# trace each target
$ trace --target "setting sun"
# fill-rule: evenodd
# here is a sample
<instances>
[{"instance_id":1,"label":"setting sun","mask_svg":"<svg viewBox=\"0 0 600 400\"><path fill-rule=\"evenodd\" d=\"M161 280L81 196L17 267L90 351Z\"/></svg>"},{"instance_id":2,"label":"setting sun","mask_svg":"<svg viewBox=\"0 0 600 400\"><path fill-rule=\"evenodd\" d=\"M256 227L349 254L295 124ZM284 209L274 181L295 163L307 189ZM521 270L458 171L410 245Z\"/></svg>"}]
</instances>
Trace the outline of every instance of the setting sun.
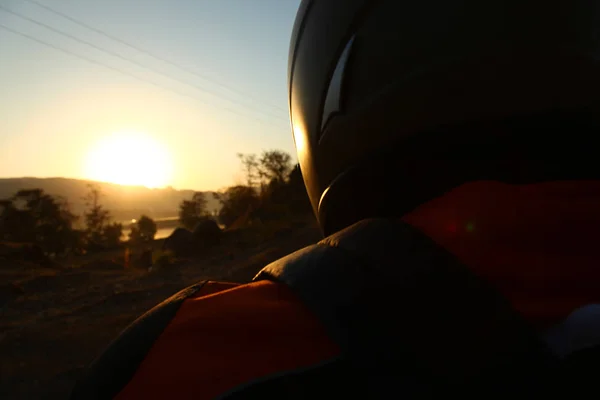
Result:
<instances>
[{"instance_id":1,"label":"setting sun","mask_svg":"<svg viewBox=\"0 0 600 400\"><path fill-rule=\"evenodd\" d=\"M118 132L103 138L93 146L86 159L86 175L89 179L126 185L140 185L152 188L164 187L170 183L173 167L170 155L166 148L150 136L139 132Z\"/></svg>"}]
</instances>

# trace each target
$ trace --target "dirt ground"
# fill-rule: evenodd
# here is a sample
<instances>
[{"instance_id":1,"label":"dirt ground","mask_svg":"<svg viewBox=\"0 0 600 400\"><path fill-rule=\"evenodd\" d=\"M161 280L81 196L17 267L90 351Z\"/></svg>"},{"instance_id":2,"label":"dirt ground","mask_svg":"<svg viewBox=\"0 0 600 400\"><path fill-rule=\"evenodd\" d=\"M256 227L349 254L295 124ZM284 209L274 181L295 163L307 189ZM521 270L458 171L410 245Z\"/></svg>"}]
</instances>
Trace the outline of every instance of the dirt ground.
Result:
<instances>
[{"instance_id":1,"label":"dirt ground","mask_svg":"<svg viewBox=\"0 0 600 400\"><path fill-rule=\"evenodd\" d=\"M224 247L201 257L185 260L181 264L156 272L133 268L126 269L100 255L84 259L79 266L70 265L46 266L0 259L0 287L4 288L4 294L0 292L0 399L66 399L84 367L123 329L143 313L169 296L190 285L205 279L239 282L247 282L265 265L289 253L318 241L321 235L313 223L283 233L262 243L242 249Z\"/></svg>"}]
</instances>

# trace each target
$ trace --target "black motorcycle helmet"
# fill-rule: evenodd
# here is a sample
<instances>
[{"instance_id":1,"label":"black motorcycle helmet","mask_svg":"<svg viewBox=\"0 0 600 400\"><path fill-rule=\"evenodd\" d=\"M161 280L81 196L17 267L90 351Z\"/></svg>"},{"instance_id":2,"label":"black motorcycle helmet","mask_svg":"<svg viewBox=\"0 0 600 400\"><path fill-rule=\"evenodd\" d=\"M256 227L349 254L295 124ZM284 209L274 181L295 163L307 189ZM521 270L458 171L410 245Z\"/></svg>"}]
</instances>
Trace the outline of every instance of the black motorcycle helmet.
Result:
<instances>
[{"instance_id":1,"label":"black motorcycle helmet","mask_svg":"<svg viewBox=\"0 0 600 400\"><path fill-rule=\"evenodd\" d=\"M531 0L302 0L292 34L289 58L289 105L296 147L308 194L324 233L328 235L367 217L400 217L419 205L467 181L490 179L514 183L523 183L565 179L594 179L599 177L597 142L600 89L600 0L535 1Z\"/></svg>"}]
</instances>

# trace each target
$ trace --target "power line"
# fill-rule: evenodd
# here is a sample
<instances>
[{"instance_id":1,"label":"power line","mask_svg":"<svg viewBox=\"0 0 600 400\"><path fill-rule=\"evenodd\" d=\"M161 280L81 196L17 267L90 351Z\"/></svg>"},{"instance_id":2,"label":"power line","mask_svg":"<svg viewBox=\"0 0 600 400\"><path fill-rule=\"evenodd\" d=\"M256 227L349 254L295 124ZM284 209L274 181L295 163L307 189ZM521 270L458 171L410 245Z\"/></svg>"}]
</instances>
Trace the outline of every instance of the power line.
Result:
<instances>
[{"instance_id":1,"label":"power line","mask_svg":"<svg viewBox=\"0 0 600 400\"><path fill-rule=\"evenodd\" d=\"M244 93L207 76L199 73L191 69L169 60L165 58L126 41L104 31L94 27L71 16L34 0L22 0L34 4L54 14L62 17L80 26L93 31L115 41L125 45L149 56L157 60L161 61L188 73L228 90L241 96L249 98L262 103L280 111L284 111L287 115L287 109L270 103L265 102L251 95Z\"/></svg>"},{"instance_id":2,"label":"power line","mask_svg":"<svg viewBox=\"0 0 600 400\"><path fill-rule=\"evenodd\" d=\"M6 8L0 4L0 10L11 14L30 22L43 27L54 32L91 47L115 57L143 68L165 77L196 89L222 99L235 103L244 107L248 107L247 105L239 101L221 96L218 94L197 85L191 84L180 79L170 76L155 68L146 66L136 61L123 56L120 54L104 48L65 32L39 21L22 14ZM280 115L278 115L265 113L262 109L255 112L261 112L266 115L286 121L288 120Z\"/></svg>"},{"instance_id":3,"label":"power line","mask_svg":"<svg viewBox=\"0 0 600 400\"><path fill-rule=\"evenodd\" d=\"M0 29L3 29L12 33L51 48L58 51L80 59L96 65L98 65L142 82L150 84L160 89L171 92L180 96L188 97L189 98L211 107L216 107L203 100L185 93L169 88L147 79L135 75L123 70L76 53L40 39L9 27L0 23ZM229 112L242 117L252 119L263 124L269 125L269 123L261 119L249 115L243 114L229 108L221 107L221 110Z\"/></svg>"}]
</instances>

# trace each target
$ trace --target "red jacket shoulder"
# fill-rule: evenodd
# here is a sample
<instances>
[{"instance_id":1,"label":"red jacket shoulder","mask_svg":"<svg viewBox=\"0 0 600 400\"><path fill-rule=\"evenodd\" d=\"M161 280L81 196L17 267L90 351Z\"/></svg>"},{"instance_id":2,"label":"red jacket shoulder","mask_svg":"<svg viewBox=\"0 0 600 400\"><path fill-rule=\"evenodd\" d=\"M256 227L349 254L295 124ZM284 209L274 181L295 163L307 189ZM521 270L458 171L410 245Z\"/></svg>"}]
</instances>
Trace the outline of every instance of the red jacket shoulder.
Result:
<instances>
[{"instance_id":1,"label":"red jacket shoulder","mask_svg":"<svg viewBox=\"0 0 600 400\"><path fill-rule=\"evenodd\" d=\"M218 282L209 282L186 289L147 313L125 331L90 368L88 376L76 389L73 398L161 398L176 397L213 398L260 380L286 372L309 368L335 358L340 350L328 337L319 322L285 285L267 281L261 281L243 285Z\"/></svg>"}]
</instances>

